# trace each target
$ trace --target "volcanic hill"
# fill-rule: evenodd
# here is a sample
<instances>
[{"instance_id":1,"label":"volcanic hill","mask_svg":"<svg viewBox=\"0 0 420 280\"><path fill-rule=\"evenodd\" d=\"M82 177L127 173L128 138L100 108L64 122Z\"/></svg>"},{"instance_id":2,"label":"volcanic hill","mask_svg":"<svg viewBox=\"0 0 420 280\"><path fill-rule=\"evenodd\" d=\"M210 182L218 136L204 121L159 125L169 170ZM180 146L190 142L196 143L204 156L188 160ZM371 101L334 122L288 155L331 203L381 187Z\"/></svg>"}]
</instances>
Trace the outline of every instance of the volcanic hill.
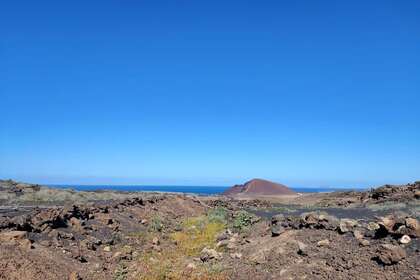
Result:
<instances>
[{"instance_id":1,"label":"volcanic hill","mask_svg":"<svg viewBox=\"0 0 420 280\"><path fill-rule=\"evenodd\" d=\"M246 195L292 195L297 193L292 190L284 185L261 179L253 179L242 185L236 185L226 190L223 194L228 196L241 194Z\"/></svg>"}]
</instances>

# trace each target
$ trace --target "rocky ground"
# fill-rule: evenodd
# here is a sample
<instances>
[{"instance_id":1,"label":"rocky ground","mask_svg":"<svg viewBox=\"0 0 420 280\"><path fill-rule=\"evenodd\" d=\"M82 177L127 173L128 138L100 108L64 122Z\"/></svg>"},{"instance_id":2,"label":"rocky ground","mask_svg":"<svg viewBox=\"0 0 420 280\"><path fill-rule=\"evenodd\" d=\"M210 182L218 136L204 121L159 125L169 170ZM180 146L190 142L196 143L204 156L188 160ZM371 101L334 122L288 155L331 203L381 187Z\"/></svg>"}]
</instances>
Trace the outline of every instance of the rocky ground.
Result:
<instances>
[{"instance_id":1,"label":"rocky ground","mask_svg":"<svg viewBox=\"0 0 420 280\"><path fill-rule=\"evenodd\" d=\"M261 199L249 199L243 200L221 197L199 197L188 195L99 192L77 192L66 190L56 190L36 185L18 183L11 181L0 181L0 279L244 279L420 279L420 246L420 183L401 186L387 186L364 192L349 192L296 196L280 203Z\"/></svg>"}]
</instances>

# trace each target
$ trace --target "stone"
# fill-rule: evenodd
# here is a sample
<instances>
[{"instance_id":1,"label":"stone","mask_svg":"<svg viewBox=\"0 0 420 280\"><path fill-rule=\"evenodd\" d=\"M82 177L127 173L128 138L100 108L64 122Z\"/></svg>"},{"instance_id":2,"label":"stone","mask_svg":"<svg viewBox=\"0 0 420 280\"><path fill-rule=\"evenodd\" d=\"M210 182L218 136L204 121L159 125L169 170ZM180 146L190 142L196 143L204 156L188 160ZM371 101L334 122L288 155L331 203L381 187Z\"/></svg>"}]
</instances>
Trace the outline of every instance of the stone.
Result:
<instances>
[{"instance_id":1,"label":"stone","mask_svg":"<svg viewBox=\"0 0 420 280\"><path fill-rule=\"evenodd\" d=\"M360 240L364 238L364 234L359 230L354 230L353 233L354 237L358 240Z\"/></svg>"},{"instance_id":2,"label":"stone","mask_svg":"<svg viewBox=\"0 0 420 280\"><path fill-rule=\"evenodd\" d=\"M221 254L216 251L217 250L205 248L201 251L200 258L200 259L202 262L206 262L212 259L219 259L221 258Z\"/></svg>"},{"instance_id":3,"label":"stone","mask_svg":"<svg viewBox=\"0 0 420 280\"><path fill-rule=\"evenodd\" d=\"M376 236L377 232L380 228L380 225L374 222L370 222L364 225L364 231L363 233L365 237L374 238Z\"/></svg>"},{"instance_id":4,"label":"stone","mask_svg":"<svg viewBox=\"0 0 420 280\"><path fill-rule=\"evenodd\" d=\"M278 215L274 215L271 220L271 234L273 237L278 236L285 231L284 226L283 228L282 224L285 220L285 218L283 214L276 214Z\"/></svg>"},{"instance_id":5,"label":"stone","mask_svg":"<svg viewBox=\"0 0 420 280\"><path fill-rule=\"evenodd\" d=\"M307 251L308 245L305 244L305 243L298 241L297 240L298 249L297 253L300 255L305 256L307 255Z\"/></svg>"},{"instance_id":6,"label":"stone","mask_svg":"<svg viewBox=\"0 0 420 280\"><path fill-rule=\"evenodd\" d=\"M418 220L410 217L405 219L405 224L406 228L410 230L410 235L413 237L420 237L420 224Z\"/></svg>"},{"instance_id":7,"label":"stone","mask_svg":"<svg viewBox=\"0 0 420 280\"><path fill-rule=\"evenodd\" d=\"M371 231L375 231L379 229L380 228L379 224L378 224L374 222L369 222L366 227L367 229Z\"/></svg>"},{"instance_id":8,"label":"stone","mask_svg":"<svg viewBox=\"0 0 420 280\"><path fill-rule=\"evenodd\" d=\"M406 225L402 225L400 226L399 226L397 230L394 231L394 233L396 233L400 235L409 235L412 231L405 226Z\"/></svg>"},{"instance_id":9,"label":"stone","mask_svg":"<svg viewBox=\"0 0 420 280\"><path fill-rule=\"evenodd\" d=\"M280 276L280 277L284 275L288 270L286 269L281 269L279 274Z\"/></svg>"},{"instance_id":10,"label":"stone","mask_svg":"<svg viewBox=\"0 0 420 280\"><path fill-rule=\"evenodd\" d=\"M341 219L339 223L339 229L341 233L351 232L358 224L359 223L355 220L353 219Z\"/></svg>"},{"instance_id":11,"label":"stone","mask_svg":"<svg viewBox=\"0 0 420 280\"><path fill-rule=\"evenodd\" d=\"M394 245L390 244L383 244L377 252L377 258L380 263L386 265L392 265L397 263L406 258L406 253L404 249L399 246Z\"/></svg>"},{"instance_id":12,"label":"stone","mask_svg":"<svg viewBox=\"0 0 420 280\"><path fill-rule=\"evenodd\" d=\"M321 215L319 216L320 222L319 222L322 227L328 230L336 230L339 226L339 221L335 216L329 215Z\"/></svg>"},{"instance_id":13,"label":"stone","mask_svg":"<svg viewBox=\"0 0 420 280\"><path fill-rule=\"evenodd\" d=\"M19 240L18 242L21 247L27 250L32 249L34 248L31 241L28 239L21 239L23 240Z\"/></svg>"},{"instance_id":14,"label":"stone","mask_svg":"<svg viewBox=\"0 0 420 280\"><path fill-rule=\"evenodd\" d=\"M371 243L367 240L365 239L361 239L359 240L358 240L360 245L363 246L369 246L370 244Z\"/></svg>"},{"instance_id":15,"label":"stone","mask_svg":"<svg viewBox=\"0 0 420 280\"><path fill-rule=\"evenodd\" d=\"M410 236L407 235L403 235L399 240L400 243L403 244L407 244L411 242L411 240Z\"/></svg>"},{"instance_id":16,"label":"stone","mask_svg":"<svg viewBox=\"0 0 420 280\"><path fill-rule=\"evenodd\" d=\"M241 259L242 258L242 254L237 252L235 253L230 254L230 257L236 259Z\"/></svg>"},{"instance_id":17,"label":"stone","mask_svg":"<svg viewBox=\"0 0 420 280\"><path fill-rule=\"evenodd\" d=\"M82 280L82 279L79 274L80 273L73 271L75 272L70 273L69 278L69 280Z\"/></svg>"},{"instance_id":18,"label":"stone","mask_svg":"<svg viewBox=\"0 0 420 280\"><path fill-rule=\"evenodd\" d=\"M278 214L273 216L272 215L271 222L273 224L278 224L284 221L285 219L284 215L282 214Z\"/></svg>"},{"instance_id":19,"label":"stone","mask_svg":"<svg viewBox=\"0 0 420 280\"><path fill-rule=\"evenodd\" d=\"M317 242L317 246L321 247L328 246L330 245L330 241L327 239L323 239L325 240L321 240Z\"/></svg>"},{"instance_id":20,"label":"stone","mask_svg":"<svg viewBox=\"0 0 420 280\"><path fill-rule=\"evenodd\" d=\"M103 251L107 252L111 252L111 247L109 246L105 246L103 249Z\"/></svg>"},{"instance_id":21,"label":"stone","mask_svg":"<svg viewBox=\"0 0 420 280\"><path fill-rule=\"evenodd\" d=\"M279 224L276 224L271 226L271 236L274 237L278 236L284 232L285 232L285 231L284 227Z\"/></svg>"},{"instance_id":22,"label":"stone","mask_svg":"<svg viewBox=\"0 0 420 280\"><path fill-rule=\"evenodd\" d=\"M388 215L390 216L381 217L379 222L377 223L381 226L388 232L392 232L395 224L395 220L393 216L392 215Z\"/></svg>"},{"instance_id":23,"label":"stone","mask_svg":"<svg viewBox=\"0 0 420 280\"><path fill-rule=\"evenodd\" d=\"M52 242L49 240L43 240L39 241L39 244L43 246L48 247L52 246Z\"/></svg>"},{"instance_id":24,"label":"stone","mask_svg":"<svg viewBox=\"0 0 420 280\"><path fill-rule=\"evenodd\" d=\"M318 220L322 221L323 220L328 220L328 215L323 212L318 215Z\"/></svg>"},{"instance_id":25,"label":"stone","mask_svg":"<svg viewBox=\"0 0 420 280\"><path fill-rule=\"evenodd\" d=\"M72 226L76 227L80 227L82 226L82 222L78 219L74 217L71 217L69 221Z\"/></svg>"},{"instance_id":26,"label":"stone","mask_svg":"<svg viewBox=\"0 0 420 280\"><path fill-rule=\"evenodd\" d=\"M223 240L219 241L216 245L217 248L227 247L229 243L229 241L227 240Z\"/></svg>"},{"instance_id":27,"label":"stone","mask_svg":"<svg viewBox=\"0 0 420 280\"><path fill-rule=\"evenodd\" d=\"M224 232L220 234L216 237L217 242L218 241L221 241L226 240L230 238L230 234L226 233L228 232Z\"/></svg>"},{"instance_id":28,"label":"stone","mask_svg":"<svg viewBox=\"0 0 420 280\"><path fill-rule=\"evenodd\" d=\"M192 270L196 269L196 265L193 263L188 263L188 265L186 267L187 269Z\"/></svg>"},{"instance_id":29,"label":"stone","mask_svg":"<svg viewBox=\"0 0 420 280\"><path fill-rule=\"evenodd\" d=\"M155 245L159 245L160 243L159 238L158 237L154 237L152 240L152 244Z\"/></svg>"},{"instance_id":30,"label":"stone","mask_svg":"<svg viewBox=\"0 0 420 280\"><path fill-rule=\"evenodd\" d=\"M302 223L310 227L316 225L318 222L318 216L316 212L307 212L309 213L304 213L301 215Z\"/></svg>"},{"instance_id":31,"label":"stone","mask_svg":"<svg viewBox=\"0 0 420 280\"><path fill-rule=\"evenodd\" d=\"M112 257L114 259L120 260L122 257L123 253L119 251L118 251L114 253Z\"/></svg>"}]
</instances>

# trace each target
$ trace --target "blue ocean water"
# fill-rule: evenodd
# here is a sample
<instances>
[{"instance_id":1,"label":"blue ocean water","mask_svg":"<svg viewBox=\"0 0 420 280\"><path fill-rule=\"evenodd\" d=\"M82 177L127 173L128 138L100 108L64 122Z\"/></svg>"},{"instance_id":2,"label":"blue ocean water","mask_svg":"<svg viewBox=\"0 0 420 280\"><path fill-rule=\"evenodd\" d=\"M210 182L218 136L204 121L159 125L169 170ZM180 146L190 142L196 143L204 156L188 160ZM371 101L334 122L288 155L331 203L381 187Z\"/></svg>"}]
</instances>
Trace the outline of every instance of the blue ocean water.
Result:
<instances>
[{"instance_id":1,"label":"blue ocean water","mask_svg":"<svg viewBox=\"0 0 420 280\"><path fill-rule=\"evenodd\" d=\"M51 185L52 187L63 188L68 188L73 189L79 191L95 191L102 190L125 191L132 192L137 191L160 192L192 193L202 195L206 195L219 194L223 192L230 187L226 186L154 186L132 185ZM324 192L339 191L354 190L356 189L344 188L313 187L307 187L305 188L291 188L295 191L300 193L317 192Z\"/></svg>"}]
</instances>

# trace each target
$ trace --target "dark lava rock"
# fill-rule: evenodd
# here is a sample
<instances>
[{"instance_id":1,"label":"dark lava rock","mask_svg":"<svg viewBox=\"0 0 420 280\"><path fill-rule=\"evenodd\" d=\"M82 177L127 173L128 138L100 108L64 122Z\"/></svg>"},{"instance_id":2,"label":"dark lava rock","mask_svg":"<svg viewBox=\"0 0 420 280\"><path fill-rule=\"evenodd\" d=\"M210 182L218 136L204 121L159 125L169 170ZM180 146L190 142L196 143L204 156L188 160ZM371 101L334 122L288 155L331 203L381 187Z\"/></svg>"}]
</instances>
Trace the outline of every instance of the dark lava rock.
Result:
<instances>
[{"instance_id":1,"label":"dark lava rock","mask_svg":"<svg viewBox=\"0 0 420 280\"><path fill-rule=\"evenodd\" d=\"M285 219L284 215L280 214L273 216L271 220L271 233L273 237L278 236L285 231L285 229L282 225L283 222L284 224Z\"/></svg>"},{"instance_id":2,"label":"dark lava rock","mask_svg":"<svg viewBox=\"0 0 420 280\"><path fill-rule=\"evenodd\" d=\"M271 233L273 237L278 236L286 230L282 227L283 226L277 224L278 225L272 225L271 228Z\"/></svg>"}]
</instances>

